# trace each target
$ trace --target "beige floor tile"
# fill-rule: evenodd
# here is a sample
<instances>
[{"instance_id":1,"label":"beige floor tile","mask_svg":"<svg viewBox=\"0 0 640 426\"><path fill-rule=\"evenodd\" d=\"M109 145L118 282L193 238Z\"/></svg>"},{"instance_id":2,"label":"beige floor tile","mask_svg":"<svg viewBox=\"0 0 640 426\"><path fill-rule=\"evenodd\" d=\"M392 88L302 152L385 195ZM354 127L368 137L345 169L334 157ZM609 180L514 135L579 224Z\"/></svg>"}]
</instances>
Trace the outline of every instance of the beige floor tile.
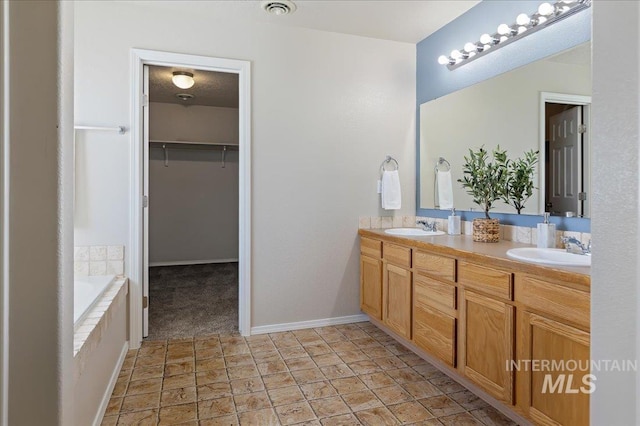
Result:
<instances>
[{"instance_id":1,"label":"beige floor tile","mask_svg":"<svg viewBox=\"0 0 640 426\"><path fill-rule=\"evenodd\" d=\"M427 379L428 379L446 376L444 374L431 364L424 364L417 366L413 367L414 372L415 371Z\"/></svg>"},{"instance_id":2,"label":"beige floor tile","mask_svg":"<svg viewBox=\"0 0 640 426\"><path fill-rule=\"evenodd\" d=\"M280 420L283 425L289 425L299 423L306 421L314 420L316 417L313 411L307 402L300 402L296 403L275 407L276 412Z\"/></svg>"},{"instance_id":3,"label":"beige floor tile","mask_svg":"<svg viewBox=\"0 0 640 426\"><path fill-rule=\"evenodd\" d=\"M290 372L298 384L303 384L321 381L325 380L325 376L322 373L319 368L311 368L313 369L299 370Z\"/></svg>"},{"instance_id":4,"label":"beige floor tile","mask_svg":"<svg viewBox=\"0 0 640 426\"><path fill-rule=\"evenodd\" d=\"M277 360L263 363L259 363L257 366L259 372L263 375L269 375L281 372L289 371L286 365L283 360Z\"/></svg>"},{"instance_id":5,"label":"beige floor tile","mask_svg":"<svg viewBox=\"0 0 640 426\"><path fill-rule=\"evenodd\" d=\"M375 389L390 386L397 383L387 374L383 372L376 373L366 374L358 376L361 381L365 384L367 388L371 389Z\"/></svg>"},{"instance_id":6,"label":"beige floor tile","mask_svg":"<svg viewBox=\"0 0 640 426\"><path fill-rule=\"evenodd\" d=\"M434 385L443 392L447 394L458 392L465 390L465 388L461 385L449 377L447 376L432 379L430 379L429 382Z\"/></svg>"},{"instance_id":7,"label":"beige floor tile","mask_svg":"<svg viewBox=\"0 0 640 426\"><path fill-rule=\"evenodd\" d=\"M327 366L319 368L327 379L336 379L341 378L350 377L355 375L353 371L345 364L339 364L335 365Z\"/></svg>"},{"instance_id":8,"label":"beige floor tile","mask_svg":"<svg viewBox=\"0 0 640 426\"><path fill-rule=\"evenodd\" d=\"M394 379L397 383L404 384L414 382L421 382L424 380L422 376L410 368L403 368L396 370L387 370L386 373Z\"/></svg>"},{"instance_id":9,"label":"beige floor tile","mask_svg":"<svg viewBox=\"0 0 640 426\"><path fill-rule=\"evenodd\" d=\"M173 351L167 350L166 361L168 363L176 363L189 361L194 359L194 350L177 350Z\"/></svg>"},{"instance_id":10,"label":"beige floor tile","mask_svg":"<svg viewBox=\"0 0 640 426\"><path fill-rule=\"evenodd\" d=\"M269 351L257 353L253 354L253 357L256 364L262 364L272 362L282 361L282 358L277 350L273 351Z\"/></svg>"},{"instance_id":11,"label":"beige floor tile","mask_svg":"<svg viewBox=\"0 0 640 426\"><path fill-rule=\"evenodd\" d=\"M239 379L231 381L231 388L234 395L249 393L265 390L264 385L260 377L250 377L252 378Z\"/></svg>"},{"instance_id":12,"label":"beige floor tile","mask_svg":"<svg viewBox=\"0 0 640 426\"><path fill-rule=\"evenodd\" d=\"M118 397L119 396L124 396L126 392L128 386L128 382L123 380L124 381L117 381L112 392L112 396Z\"/></svg>"},{"instance_id":13,"label":"beige floor tile","mask_svg":"<svg viewBox=\"0 0 640 426\"><path fill-rule=\"evenodd\" d=\"M311 357L318 367L322 367L331 365L335 365L343 363L343 361L337 354L333 353L322 354Z\"/></svg>"},{"instance_id":14,"label":"beige floor tile","mask_svg":"<svg viewBox=\"0 0 640 426\"><path fill-rule=\"evenodd\" d=\"M112 396L109 400L107 407L105 411L105 416L115 415L119 413L120 412L123 401L123 397L114 397Z\"/></svg>"},{"instance_id":15,"label":"beige floor tile","mask_svg":"<svg viewBox=\"0 0 640 426\"><path fill-rule=\"evenodd\" d=\"M195 371L195 364L193 359L177 363L169 363L165 365L164 374L165 377L176 375L192 373Z\"/></svg>"},{"instance_id":16,"label":"beige floor tile","mask_svg":"<svg viewBox=\"0 0 640 426\"><path fill-rule=\"evenodd\" d=\"M297 385L292 375L288 372L284 372L282 373L277 373L272 375L262 376L263 382L267 390L290 386Z\"/></svg>"},{"instance_id":17,"label":"beige floor tile","mask_svg":"<svg viewBox=\"0 0 640 426\"><path fill-rule=\"evenodd\" d=\"M312 400L316 399L325 398L331 396L337 395L337 391L330 383L330 382L325 380L325 381L310 383L299 386L307 400Z\"/></svg>"},{"instance_id":18,"label":"beige floor tile","mask_svg":"<svg viewBox=\"0 0 640 426\"><path fill-rule=\"evenodd\" d=\"M486 407L489 405L487 403L475 395L471 392L467 390L462 390L464 391L449 394L448 396L455 401L460 405L467 410L474 410L480 408Z\"/></svg>"},{"instance_id":19,"label":"beige floor tile","mask_svg":"<svg viewBox=\"0 0 640 426\"><path fill-rule=\"evenodd\" d=\"M369 358L365 353L360 350L355 350L353 351L341 352L337 352L337 354L346 364L353 362L365 360L368 360Z\"/></svg>"},{"instance_id":20,"label":"beige floor tile","mask_svg":"<svg viewBox=\"0 0 640 426\"><path fill-rule=\"evenodd\" d=\"M164 378L162 384L163 390L167 390L184 387L195 386L196 384L196 376L193 374L183 374Z\"/></svg>"},{"instance_id":21,"label":"beige floor tile","mask_svg":"<svg viewBox=\"0 0 640 426\"><path fill-rule=\"evenodd\" d=\"M478 419L484 424L490 426L512 426L517 424L492 407L488 406L483 408L475 410L470 411L470 414L474 417Z\"/></svg>"},{"instance_id":22,"label":"beige floor tile","mask_svg":"<svg viewBox=\"0 0 640 426\"><path fill-rule=\"evenodd\" d=\"M413 400L413 397L409 394L402 388L398 385L394 385L392 386L380 388L373 390L375 394L385 405L389 405L396 404Z\"/></svg>"},{"instance_id":23,"label":"beige floor tile","mask_svg":"<svg viewBox=\"0 0 640 426\"><path fill-rule=\"evenodd\" d=\"M376 358L372 360L383 370L394 370L408 367L397 356L393 356L391 357Z\"/></svg>"},{"instance_id":24,"label":"beige floor tile","mask_svg":"<svg viewBox=\"0 0 640 426\"><path fill-rule=\"evenodd\" d=\"M158 409L154 409L152 410L148 410L121 414L118 419L118 425L127 426L135 425L138 426L157 426Z\"/></svg>"},{"instance_id":25,"label":"beige floor tile","mask_svg":"<svg viewBox=\"0 0 640 426\"><path fill-rule=\"evenodd\" d=\"M381 406L383 405L373 392L369 390L365 390L361 391L342 395L342 397L349 407L355 412Z\"/></svg>"},{"instance_id":26,"label":"beige floor tile","mask_svg":"<svg viewBox=\"0 0 640 426\"><path fill-rule=\"evenodd\" d=\"M240 379L247 378L256 377L260 376L260 374L257 369L257 368L252 365L243 366L233 367L227 369L227 373L230 380Z\"/></svg>"},{"instance_id":27,"label":"beige floor tile","mask_svg":"<svg viewBox=\"0 0 640 426\"><path fill-rule=\"evenodd\" d=\"M143 344L138 351L137 356L140 357L156 356L160 356L164 357L166 353L167 347L165 343L159 342L155 345L143 345L148 342L143 342Z\"/></svg>"},{"instance_id":28,"label":"beige floor tile","mask_svg":"<svg viewBox=\"0 0 640 426\"><path fill-rule=\"evenodd\" d=\"M164 367L163 365L157 365L157 366L137 368L134 368L131 378L132 381L139 380L154 378L163 377Z\"/></svg>"},{"instance_id":29,"label":"beige floor tile","mask_svg":"<svg viewBox=\"0 0 640 426\"><path fill-rule=\"evenodd\" d=\"M364 331L360 330L345 330L341 332L343 333L343 335L348 339L353 341L359 339L369 337Z\"/></svg>"},{"instance_id":30,"label":"beige floor tile","mask_svg":"<svg viewBox=\"0 0 640 426\"><path fill-rule=\"evenodd\" d=\"M258 392L250 393L248 394L234 395L233 400L234 398L235 408L237 412L252 411L271 407L271 403L266 392L267 391L260 391Z\"/></svg>"},{"instance_id":31,"label":"beige floor tile","mask_svg":"<svg viewBox=\"0 0 640 426\"><path fill-rule=\"evenodd\" d=\"M190 403L188 404L176 405L168 407L161 407L159 413L159 426L181 424L185 422L192 421L197 419L197 407L195 403Z\"/></svg>"},{"instance_id":32,"label":"beige floor tile","mask_svg":"<svg viewBox=\"0 0 640 426\"><path fill-rule=\"evenodd\" d=\"M322 418L334 416L344 414L350 413L350 409L339 396L336 396L327 398L310 401L309 403L318 418Z\"/></svg>"},{"instance_id":33,"label":"beige floor tile","mask_svg":"<svg viewBox=\"0 0 640 426\"><path fill-rule=\"evenodd\" d=\"M310 356L307 355L303 357L294 358L290 359L286 359L285 362L289 370L292 371L316 368L317 366L313 361Z\"/></svg>"},{"instance_id":34,"label":"beige floor tile","mask_svg":"<svg viewBox=\"0 0 640 426\"><path fill-rule=\"evenodd\" d=\"M161 365L165 363L165 357L164 352L160 354L151 356L138 356L135 360L135 367L137 368L148 367L152 366Z\"/></svg>"},{"instance_id":35,"label":"beige floor tile","mask_svg":"<svg viewBox=\"0 0 640 426\"><path fill-rule=\"evenodd\" d=\"M290 404L303 401L306 399L298 386L289 386L291 387L279 388L270 390L267 392L271 401L273 406L277 406Z\"/></svg>"},{"instance_id":36,"label":"beige floor tile","mask_svg":"<svg viewBox=\"0 0 640 426\"><path fill-rule=\"evenodd\" d=\"M401 344L389 337L386 341L393 342L385 346L385 348L390 351L395 355L409 354L411 351Z\"/></svg>"},{"instance_id":37,"label":"beige floor tile","mask_svg":"<svg viewBox=\"0 0 640 426\"><path fill-rule=\"evenodd\" d=\"M232 396L232 393L230 384L226 382L219 382L217 383L213 383L197 386L196 390L197 396L198 401L228 397Z\"/></svg>"},{"instance_id":38,"label":"beige floor tile","mask_svg":"<svg viewBox=\"0 0 640 426\"><path fill-rule=\"evenodd\" d=\"M279 352L281 357L285 360L296 358L304 357L308 357L308 354L301 345L297 345L299 346L294 346L280 349Z\"/></svg>"},{"instance_id":39,"label":"beige floor tile","mask_svg":"<svg viewBox=\"0 0 640 426\"><path fill-rule=\"evenodd\" d=\"M217 347L213 348L206 348L196 349L195 356L197 360L222 357L223 353L221 347Z\"/></svg>"},{"instance_id":40,"label":"beige floor tile","mask_svg":"<svg viewBox=\"0 0 640 426\"><path fill-rule=\"evenodd\" d=\"M347 364L352 371L357 375L368 374L376 372L381 371L381 369L374 361L370 360L363 360L361 361L352 362Z\"/></svg>"},{"instance_id":41,"label":"beige floor tile","mask_svg":"<svg viewBox=\"0 0 640 426\"><path fill-rule=\"evenodd\" d=\"M432 413L436 417L441 417L459 413L465 411L461 406L451 399L445 395L440 395L442 396L438 396L419 400L419 402Z\"/></svg>"},{"instance_id":42,"label":"beige floor tile","mask_svg":"<svg viewBox=\"0 0 640 426\"><path fill-rule=\"evenodd\" d=\"M380 345L381 346L363 349L370 358L381 358L393 356L395 355L382 346Z\"/></svg>"},{"instance_id":43,"label":"beige floor tile","mask_svg":"<svg viewBox=\"0 0 640 426\"><path fill-rule=\"evenodd\" d=\"M433 418L432 414L423 407L422 405L415 401L409 401L411 402L406 402L395 405L388 406L391 412L404 424L409 424L427 420Z\"/></svg>"},{"instance_id":44,"label":"beige floor tile","mask_svg":"<svg viewBox=\"0 0 640 426\"><path fill-rule=\"evenodd\" d=\"M418 365L428 364L427 363L427 362L415 354L413 353L408 353L410 354L400 355L398 356L402 361L410 367L414 367Z\"/></svg>"},{"instance_id":45,"label":"beige floor tile","mask_svg":"<svg viewBox=\"0 0 640 426\"><path fill-rule=\"evenodd\" d=\"M226 369L218 369L216 370L212 370L200 372L196 372L195 376L197 385L219 382L224 382L229 380Z\"/></svg>"},{"instance_id":46,"label":"beige floor tile","mask_svg":"<svg viewBox=\"0 0 640 426\"><path fill-rule=\"evenodd\" d=\"M345 341L340 341L329 343L329 345L334 351L338 353L341 352L347 352L356 351L358 350L357 346L356 346L352 343L350 341L344 340Z\"/></svg>"},{"instance_id":47,"label":"beige floor tile","mask_svg":"<svg viewBox=\"0 0 640 426\"><path fill-rule=\"evenodd\" d=\"M331 385L342 395L359 391L366 390L366 386L359 378L354 376L354 377L335 379L330 381Z\"/></svg>"},{"instance_id":48,"label":"beige floor tile","mask_svg":"<svg viewBox=\"0 0 640 426\"><path fill-rule=\"evenodd\" d=\"M197 405L199 418L204 419L224 416L234 414L235 412L235 406L232 397L222 397L224 398L210 399L202 401L198 401Z\"/></svg>"},{"instance_id":49,"label":"beige floor tile","mask_svg":"<svg viewBox=\"0 0 640 426\"><path fill-rule=\"evenodd\" d=\"M222 345L222 348L224 356L234 355L241 354L250 353L249 346L245 343L241 343L243 344L231 345Z\"/></svg>"},{"instance_id":50,"label":"beige floor tile","mask_svg":"<svg viewBox=\"0 0 640 426\"><path fill-rule=\"evenodd\" d=\"M384 349L381 344L376 341L376 340L372 338L367 336L367 337L360 339L352 340L352 343L358 347L360 349L365 350L368 352L369 349L375 348L379 348Z\"/></svg>"},{"instance_id":51,"label":"beige floor tile","mask_svg":"<svg viewBox=\"0 0 640 426\"><path fill-rule=\"evenodd\" d=\"M254 426L258 425L265 426L276 426L280 424L277 416L273 408L259 410L241 413L238 414L240 426Z\"/></svg>"},{"instance_id":52,"label":"beige floor tile","mask_svg":"<svg viewBox=\"0 0 640 426\"><path fill-rule=\"evenodd\" d=\"M195 365L195 371L203 371L214 370L218 369L225 368L225 363L224 359L220 357L215 358L197 359Z\"/></svg>"},{"instance_id":53,"label":"beige floor tile","mask_svg":"<svg viewBox=\"0 0 640 426\"><path fill-rule=\"evenodd\" d=\"M123 412L141 411L156 408L159 406L160 398L160 392L151 393L136 395L126 396L124 397L120 411Z\"/></svg>"},{"instance_id":54,"label":"beige floor tile","mask_svg":"<svg viewBox=\"0 0 640 426\"><path fill-rule=\"evenodd\" d=\"M404 384L402 386L405 390L415 398L418 399L426 398L444 394L438 388L426 381L417 381Z\"/></svg>"},{"instance_id":55,"label":"beige floor tile","mask_svg":"<svg viewBox=\"0 0 640 426\"><path fill-rule=\"evenodd\" d=\"M252 354L239 354L237 355L225 356L224 359L227 367L251 366L255 365Z\"/></svg>"},{"instance_id":56,"label":"beige floor tile","mask_svg":"<svg viewBox=\"0 0 640 426\"><path fill-rule=\"evenodd\" d=\"M212 418L199 421L199 426L234 426L239 425L238 417L234 414L235 415L230 415L216 418Z\"/></svg>"},{"instance_id":57,"label":"beige floor tile","mask_svg":"<svg viewBox=\"0 0 640 426\"><path fill-rule=\"evenodd\" d=\"M326 418L320 420L322 425L323 426L359 426L360 422L357 419L354 414L345 414L343 415Z\"/></svg>"},{"instance_id":58,"label":"beige floor tile","mask_svg":"<svg viewBox=\"0 0 640 426\"><path fill-rule=\"evenodd\" d=\"M161 397L160 403L161 407L191 403L196 401L196 387L187 387L185 388L179 388L168 390L162 392Z\"/></svg>"},{"instance_id":59,"label":"beige floor tile","mask_svg":"<svg viewBox=\"0 0 640 426\"><path fill-rule=\"evenodd\" d=\"M118 415L114 415L110 416L106 416L102 419L101 426L116 426L117 424L118 419Z\"/></svg>"},{"instance_id":60,"label":"beige floor tile","mask_svg":"<svg viewBox=\"0 0 640 426\"><path fill-rule=\"evenodd\" d=\"M276 348L274 344L270 341L266 342L254 343L248 343L250 351L252 354L256 353L273 351L277 349Z\"/></svg>"},{"instance_id":61,"label":"beige floor tile","mask_svg":"<svg viewBox=\"0 0 640 426\"><path fill-rule=\"evenodd\" d=\"M322 343L318 343L311 345L305 346L305 350L310 354L308 355L315 356L333 352L332 348L327 344L322 341Z\"/></svg>"},{"instance_id":62,"label":"beige floor tile","mask_svg":"<svg viewBox=\"0 0 640 426\"><path fill-rule=\"evenodd\" d=\"M360 421L364 426L389 426L401 424L386 407L376 407L354 413Z\"/></svg>"},{"instance_id":63,"label":"beige floor tile","mask_svg":"<svg viewBox=\"0 0 640 426\"><path fill-rule=\"evenodd\" d=\"M478 420L469 414L465 412L465 413L454 414L454 415L443 417L437 418L441 423L446 426L483 426L483 423Z\"/></svg>"}]
</instances>

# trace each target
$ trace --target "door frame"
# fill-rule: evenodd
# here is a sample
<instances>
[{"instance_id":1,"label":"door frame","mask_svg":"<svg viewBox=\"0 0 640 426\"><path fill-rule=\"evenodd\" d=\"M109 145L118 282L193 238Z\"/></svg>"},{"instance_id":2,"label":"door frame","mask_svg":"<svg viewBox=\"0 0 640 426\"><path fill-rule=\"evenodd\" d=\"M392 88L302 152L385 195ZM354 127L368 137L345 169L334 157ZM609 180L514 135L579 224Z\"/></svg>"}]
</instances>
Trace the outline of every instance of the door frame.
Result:
<instances>
[{"instance_id":1,"label":"door frame","mask_svg":"<svg viewBox=\"0 0 640 426\"><path fill-rule=\"evenodd\" d=\"M589 144L590 140L590 130L591 104L592 100L591 96L568 94L549 92L540 92L539 117L539 155L538 170L539 212L546 212L545 200L546 196L545 174L545 167L546 149L545 145L546 121L545 107L546 103L554 103L583 106L583 124L587 124L587 132L583 134L583 144L586 148L586 161L589 165L589 169L588 174L585 178L586 189L590 190L591 165ZM590 211L590 201L585 202L585 210Z\"/></svg>"},{"instance_id":2,"label":"door frame","mask_svg":"<svg viewBox=\"0 0 640 426\"><path fill-rule=\"evenodd\" d=\"M130 238L127 258L128 262L130 298L130 310L129 343L131 348L138 348L142 339L142 307L143 277L144 269L149 267L144 261L143 250L147 236L144 232L143 209L144 183L143 108L143 66L148 65L181 67L239 74L239 80L239 325L239 330L242 335L249 336L251 328L251 136L250 77L251 65L249 61L210 57L133 48L131 52L131 117L130 178Z\"/></svg>"}]
</instances>

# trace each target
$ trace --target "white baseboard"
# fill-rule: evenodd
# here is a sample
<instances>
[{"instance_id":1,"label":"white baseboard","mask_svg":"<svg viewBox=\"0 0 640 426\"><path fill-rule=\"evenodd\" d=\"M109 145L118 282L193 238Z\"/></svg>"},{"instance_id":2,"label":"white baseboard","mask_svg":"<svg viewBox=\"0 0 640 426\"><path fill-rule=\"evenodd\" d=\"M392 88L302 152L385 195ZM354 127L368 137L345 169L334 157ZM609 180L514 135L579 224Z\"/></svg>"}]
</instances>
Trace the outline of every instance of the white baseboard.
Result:
<instances>
[{"instance_id":1,"label":"white baseboard","mask_svg":"<svg viewBox=\"0 0 640 426\"><path fill-rule=\"evenodd\" d=\"M206 264L221 263L227 263L238 262L238 258L234 258L230 259L221 259L199 260L191 260L173 261L151 262L149 263L149 267L164 266L169 266L192 265Z\"/></svg>"},{"instance_id":2,"label":"white baseboard","mask_svg":"<svg viewBox=\"0 0 640 426\"><path fill-rule=\"evenodd\" d=\"M251 329L251 335L297 330L320 327L358 322L368 321L369 317L365 314L359 314L357 315L345 316L297 322L277 324L253 327Z\"/></svg>"},{"instance_id":3,"label":"white baseboard","mask_svg":"<svg viewBox=\"0 0 640 426\"><path fill-rule=\"evenodd\" d=\"M105 413L112 393L115 386L121 369L125 359L127 353L129 349L129 345L128 341L125 341L122 350L111 377L107 388L104 394L92 426L100 426L102 422Z\"/></svg>"}]
</instances>

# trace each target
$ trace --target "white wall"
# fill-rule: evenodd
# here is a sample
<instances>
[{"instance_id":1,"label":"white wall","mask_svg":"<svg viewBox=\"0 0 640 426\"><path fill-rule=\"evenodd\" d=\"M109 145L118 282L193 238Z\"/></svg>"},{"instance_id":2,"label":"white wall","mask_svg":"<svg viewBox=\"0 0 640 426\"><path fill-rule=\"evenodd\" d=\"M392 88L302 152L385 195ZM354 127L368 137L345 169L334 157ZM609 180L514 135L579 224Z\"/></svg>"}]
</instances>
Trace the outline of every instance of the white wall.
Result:
<instances>
[{"instance_id":1,"label":"white wall","mask_svg":"<svg viewBox=\"0 0 640 426\"><path fill-rule=\"evenodd\" d=\"M59 425L72 423L71 377L67 375L72 364L72 304L70 227L71 207L68 190L71 186L69 156L71 152L73 131L72 118L72 48L73 26L60 27L60 23L72 23L72 7L54 2L40 1L36 2L2 2L3 77L1 84L3 110L2 133L3 232L2 237L3 254L2 275L3 293L8 299L2 314L8 337L4 334L1 347L8 386L2 392L9 402L1 412L0 423L11 425Z\"/></svg>"},{"instance_id":2,"label":"white wall","mask_svg":"<svg viewBox=\"0 0 640 426\"><path fill-rule=\"evenodd\" d=\"M593 144L592 157L593 171L592 232L594 244L592 273L591 340L591 357L596 360L638 360L640 352L639 321L640 245L638 229L640 217L639 192L640 158L639 154L640 130L640 89L640 36L639 31L640 3L625 1L595 1L593 5ZM639 403L640 377L638 373L626 372L597 372L596 390L591 397L591 425L631 425L640 423Z\"/></svg>"},{"instance_id":3,"label":"white wall","mask_svg":"<svg viewBox=\"0 0 640 426\"><path fill-rule=\"evenodd\" d=\"M198 3L191 3L189 8L165 8L166 2L141 4L104 2L77 2L76 7L76 115L78 122L109 125L130 124L129 50L133 47L252 61L252 240L252 326L257 326L358 314L359 308L357 227L359 215L382 215L375 187L380 165L386 154L393 155L400 163L403 191L403 208L398 214L415 214L415 45L311 30L229 22L229 18L198 14ZM109 195L88 200L91 224L75 231L77 244L119 244L128 240L129 179L122 167L128 163L130 136L85 134L87 156L97 160L104 173L91 172L92 185Z\"/></svg>"},{"instance_id":4,"label":"white wall","mask_svg":"<svg viewBox=\"0 0 640 426\"><path fill-rule=\"evenodd\" d=\"M150 102L149 114L150 118L150 140L208 142L219 143L238 144L239 129L238 124L238 108L229 108L195 105L185 105L155 102Z\"/></svg>"}]
</instances>

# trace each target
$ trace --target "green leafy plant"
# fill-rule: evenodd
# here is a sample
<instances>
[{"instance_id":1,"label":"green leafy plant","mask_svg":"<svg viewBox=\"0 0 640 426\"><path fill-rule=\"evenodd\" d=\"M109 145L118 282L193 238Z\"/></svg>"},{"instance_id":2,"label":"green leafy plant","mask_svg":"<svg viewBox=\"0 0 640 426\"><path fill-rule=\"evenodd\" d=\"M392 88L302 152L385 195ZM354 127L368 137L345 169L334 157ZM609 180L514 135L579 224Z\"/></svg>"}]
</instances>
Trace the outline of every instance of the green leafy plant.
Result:
<instances>
[{"instance_id":1,"label":"green leafy plant","mask_svg":"<svg viewBox=\"0 0 640 426\"><path fill-rule=\"evenodd\" d=\"M504 192L502 196L502 200L515 208L518 214L520 214L526 202L532 195L535 188L533 180L535 173L535 167L539 159L539 151L530 150L524 153L524 157L513 160L505 159L503 165L507 170Z\"/></svg>"},{"instance_id":2,"label":"green leafy plant","mask_svg":"<svg viewBox=\"0 0 640 426\"><path fill-rule=\"evenodd\" d=\"M488 151L482 146L476 152L469 148L469 156L464 156L465 162L463 165L463 177L458 180L466 190L467 193L473 197L473 201L480 206L484 210L486 218L490 219L489 212L495 201L502 199L505 193L505 185L508 173L507 167L508 161L506 154L506 150L501 150L498 145L490 156Z\"/></svg>"}]
</instances>

